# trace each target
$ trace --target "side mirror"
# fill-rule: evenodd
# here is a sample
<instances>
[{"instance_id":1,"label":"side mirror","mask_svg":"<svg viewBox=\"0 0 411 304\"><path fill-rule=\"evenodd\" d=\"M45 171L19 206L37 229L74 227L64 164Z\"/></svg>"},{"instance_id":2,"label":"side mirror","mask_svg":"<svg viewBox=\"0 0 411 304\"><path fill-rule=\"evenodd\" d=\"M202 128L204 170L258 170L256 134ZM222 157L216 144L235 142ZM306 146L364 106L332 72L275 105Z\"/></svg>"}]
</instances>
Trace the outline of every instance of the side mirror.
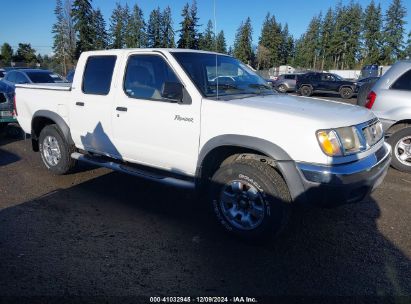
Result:
<instances>
[{"instance_id":1,"label":"side mirror","mask_svg":"<svg viewBox=\"0 0 411 304\"><path fill-rule=\"evenodd\" d=\"M183 98L183 86L181 83L175 82L165 82L163 86L161 94L163 98L164 98L172 100L181 101Z\"/></svg>"},{"instance_id":2,"label":"side mirror","mask_svg":"<svg viewBox=\"0 0 411 304\"><path fill-rule=\"evenodd\" d=\"M169 99L170 101L174 101L180 104L191 104L191 98L186 90L182 84L178 82L165 82L162 89L161 96L166 99Z\"/></svg>"}]
</instances>

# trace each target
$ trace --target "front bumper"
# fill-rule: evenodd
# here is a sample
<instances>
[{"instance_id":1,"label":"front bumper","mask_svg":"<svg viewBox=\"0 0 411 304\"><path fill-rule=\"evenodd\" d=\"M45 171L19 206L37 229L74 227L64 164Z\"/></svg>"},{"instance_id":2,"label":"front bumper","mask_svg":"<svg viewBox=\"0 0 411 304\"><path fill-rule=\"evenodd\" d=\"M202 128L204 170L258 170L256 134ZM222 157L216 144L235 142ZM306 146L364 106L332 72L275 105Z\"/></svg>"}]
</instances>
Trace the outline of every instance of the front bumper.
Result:
<instances>
[{"instance_id":1,"label":"front bumper","mask_svg":"<svg viewBox=\"0 0 411 304\"><path fill-rule=\"evenodd\" d=\"M363 159L351 163L327 166L302 163L297 163L297 167L304 189L305 200L316 205L324 207L332 207L348 203L353 203L361 201L365 198L377 187L381 184L388 170L391 160L391 146L385 142L384 145L376 152Z\"/></svg>"}]
</instances>

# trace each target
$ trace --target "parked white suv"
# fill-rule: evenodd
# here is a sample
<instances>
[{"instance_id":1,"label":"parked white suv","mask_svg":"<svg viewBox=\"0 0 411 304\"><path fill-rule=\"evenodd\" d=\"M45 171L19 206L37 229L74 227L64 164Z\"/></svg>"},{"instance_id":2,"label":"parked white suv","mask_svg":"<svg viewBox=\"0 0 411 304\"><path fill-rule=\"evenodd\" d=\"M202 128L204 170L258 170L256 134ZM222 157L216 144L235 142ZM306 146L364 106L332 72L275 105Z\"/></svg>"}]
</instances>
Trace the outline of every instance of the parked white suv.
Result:
<instances>
[{"instance_id":1,"label":"parked white suv","mask_svg":"<svg viewBox=\"0 0 411 304\"><path fill-rule=\"evenodd\" d=\"M83 53L78 62L72 86L60 85L16 85L16 100L19 123L26 132L31 134L33 150L39 151L45 166L55 174L66 174L74 165L77 159L130 174L177 186L198 189L208 200L223 227L241 236L251 238L273 236L284 226L291 203L312 203L324 206L335 206L343 203L360 201L382 182L391 158L390 146L385 144L381 124L371 111L360 107L293 96L287 96L273 92L266 82L245 65L232 57L215 53L177 49L128 49L88 52Z\"/></svg>"},{"instance_id":2,"label":"parked white suv","mask_svg":"<svg viewBox=\"0 0 411 304\"><path fill-rule=\"evenodd\" d=\"M380 120L382 122L385 133L388 138L387 141L392 145L394 153L393 152L392 166L399 170L406 172L411 172L411 60L406 60L395 63L373 86L368 95L365 107L371 109Z\"/></svg>"}]
</instances>

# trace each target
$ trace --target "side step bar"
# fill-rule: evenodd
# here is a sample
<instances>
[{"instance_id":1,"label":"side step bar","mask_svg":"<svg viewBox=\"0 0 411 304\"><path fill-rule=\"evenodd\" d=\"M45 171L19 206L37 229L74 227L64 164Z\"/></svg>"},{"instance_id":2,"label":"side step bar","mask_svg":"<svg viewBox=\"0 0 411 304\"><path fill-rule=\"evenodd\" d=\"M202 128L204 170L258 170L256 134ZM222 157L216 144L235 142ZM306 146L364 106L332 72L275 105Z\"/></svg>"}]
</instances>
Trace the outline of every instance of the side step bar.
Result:
<instances>
[{"instance_id":1,"label":"side step bar","mask_svg":"<svg viewBox=\"0 0 411 304\"><path fill-rule=\"evenodd\" d=\"M124 173L135 176L173 186L182 188L193 189L195 188L195 182L191 181L180 179L173 177L165 176L129 166L128 165L106 159L100 159L87 155L76 152L71 154L71 158L81 161L94 165L107 168Z\"/></svg>"}]
</instances>

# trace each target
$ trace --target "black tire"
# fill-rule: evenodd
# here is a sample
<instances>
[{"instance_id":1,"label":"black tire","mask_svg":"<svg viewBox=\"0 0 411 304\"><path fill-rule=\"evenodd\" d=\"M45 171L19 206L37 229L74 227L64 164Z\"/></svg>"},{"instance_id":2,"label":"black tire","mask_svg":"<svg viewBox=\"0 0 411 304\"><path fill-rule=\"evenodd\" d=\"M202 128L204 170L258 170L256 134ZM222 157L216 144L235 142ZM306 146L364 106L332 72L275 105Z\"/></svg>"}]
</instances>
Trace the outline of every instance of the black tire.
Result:
<instances>
[{"instance_id":1,"label":"black tire","mask_svg":"<svg viewBox=\"0 0 411 304\"><path fill-rule=\"evenodd\" d=\"M6 128L7 124L8 123L0 123L0 132L1 132Z\"/></svg>"},{"instance_id":2,"label":"black tire","mask_svg":"<svg viewBox=\"0 0 411 304\"><path fill-rule=\"evenodd\" d=\"M357 104L358 106L362 106L364 107L366 103L367 97L375 83L376 82L369 82L371 83L366 83L362 85L359 89L357 96Z\"/></svg>"},{"instance_id":3,"label":"black tire","mask_svg":"<svg viewBox=\"0 0 411 304\"><path fill-rule=\"evenodd\" d=\"M277 89L278 92L285 93L287 92L287 88L286 85L282 84L278 86Z\"/></svg>"},{"instance_id":4,"label":"black tire","mask_svg":"<svg viewBox=\"0 0 411 304\"><path fill-rule=\"evenodd\" d=\"M392 147L393 152L392 157L391 166L400 171L405 172L411 173L411 150L405 150L400 148L399 145L401 141L405 141L406 143L411 145L411 127L406 127L394 133L389 137L387 141ZM402 161L400 158L404 153L408 153L408 158Z\"/></svg>"},{"instance_id":5,"label":"black tire","mask_svg":"<svg viewBox=\"0 0 411 304\"><path fill-rule=\"evenodd\" d=\"M300 92L302 96L304 96L308 97L312 95L313 91L311 87L312 86L303 85L302 87L301 85Z\"/></svg>"},{"instance_id":6,"label":"black tire","mask_svg":"<svg viewBox=\"0 0 411 304\"><path fill-rule=\"evenodd\" d=\"M71 145L66 142L57 125L53 124L45 127L41 130L39 138L39 151L43 162L47 169L53 173L57 175L62 175L67 173L75 166L76 162L75 160L71 158L71 154L75 151L75 147ZM56 163L51 163L46 159L45 152L45 140L47 137L56 139L53 141L59 149L60 155Z\"/></svg>"},{"instance_id":7,"label":"black tire","mask_svg":"<svg viewBox=\"0 0 411 304\"><path fill-rule=\"evenodd\" d=\"M342 87L341 89L340 87L339 93L341 97L341 98L346 99L350 99L353 95L354 93L352 88L348 87Z\"/></svg>"},{"instance_id":8,"label":"black tire","mask_svg":"<svg viewBox=\"0 0 411 304\"><path fill-rule=\"evenodd\" d=\"M273 238L281 232L287 223L290 211L291 198L287 185L277 171L268 165L256 160L239 160L221 167L214 174L211 181L209 194L215 214L219 222L227 231L247 240L262 241L266 241ZM231 188L233 193L228 200L235 200L235 207L230 208L231 211L246 211L251 222L252 218L259 224L254 227L240 228L239 220L244 218L238 212L233 218L229 219L230 216L233 217L232 212L225 211L224 200L222 197L229 197L222 194L229 192ZM254 195L254 199L250 200L244 197L244 193L248 193L252 190L257 190L258 195ZM234 183L239 183L243 185L240 192L235 192L233 187L230 186ZM258 205L258 211L257 215L261 218L254 217L253 205Z\"/></svg>"}]
</instances>

